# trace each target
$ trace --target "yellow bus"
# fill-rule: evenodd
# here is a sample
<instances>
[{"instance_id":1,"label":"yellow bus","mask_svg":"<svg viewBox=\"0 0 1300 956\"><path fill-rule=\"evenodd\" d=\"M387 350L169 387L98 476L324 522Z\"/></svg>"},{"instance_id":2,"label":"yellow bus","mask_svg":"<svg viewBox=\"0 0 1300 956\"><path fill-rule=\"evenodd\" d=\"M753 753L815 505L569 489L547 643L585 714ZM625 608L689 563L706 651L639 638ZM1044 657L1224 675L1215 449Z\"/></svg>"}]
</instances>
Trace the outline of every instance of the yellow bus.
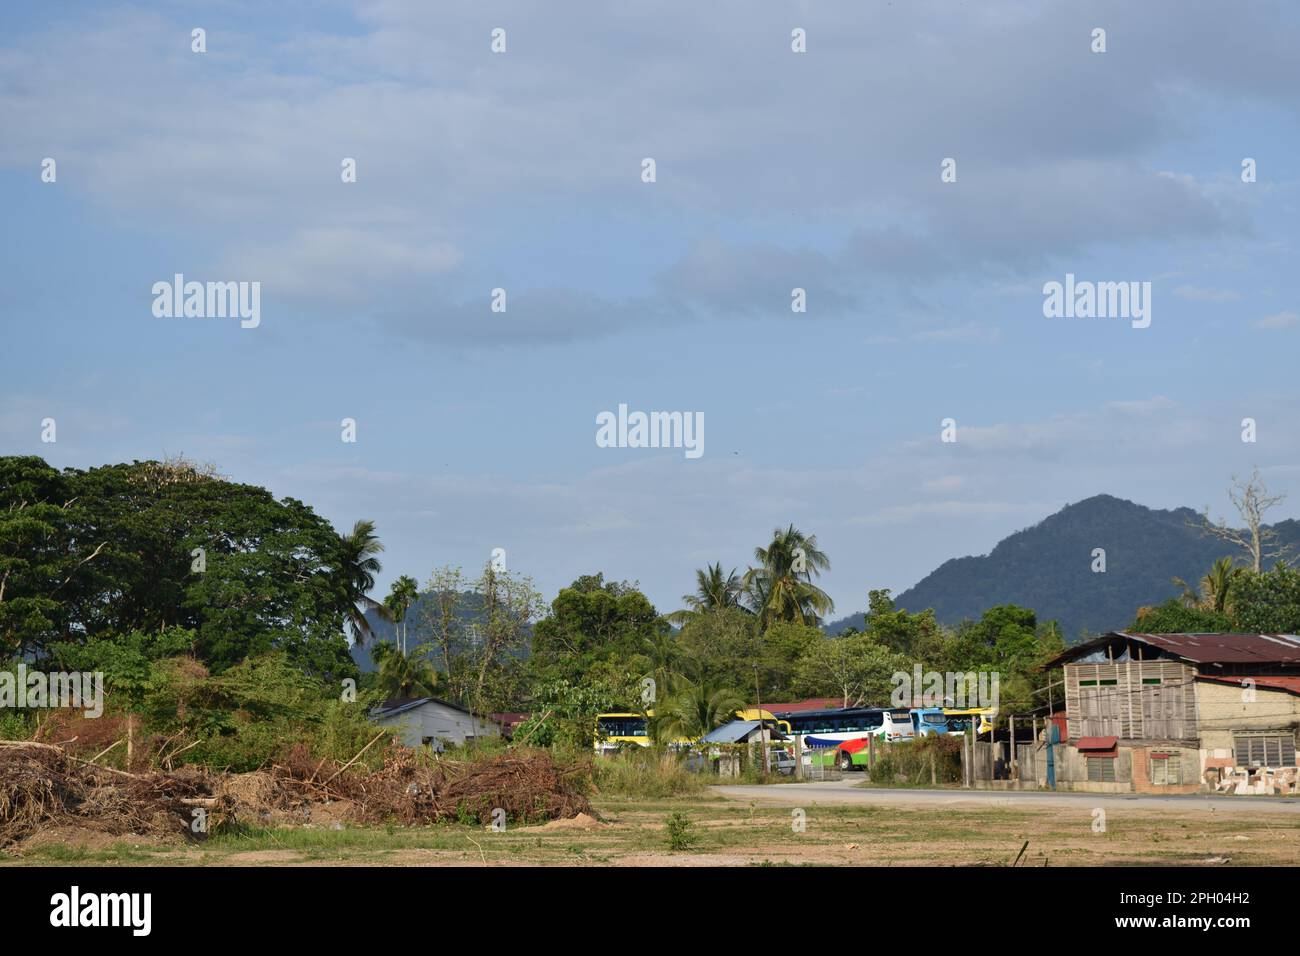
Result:
<instances>
[{"instance_id":1,"label":"yellow bus","mask_svg":"<svg viewBox=\"0 0 1300 956\"><path fill-rule=\"evenodd\" d=\"M792 735L790 723L786 720L777 718L774 714L764 709L752 708L735 711L736 719L748 721L772 721L786 735Z\"/></svg>"},{"instance_id":2,"label":"yellow bus","mask_svg":"<svg viewBox=\"0 0 1300 956\"><path fill-rule=\"evenodd\" d=\"M604 713L597 715L594 748L598 755L618 750L622 745L630 743L648 747L650 743L647 724L647 717L654 717L653 710L645 714L624 712Z\"/></svg>"},{"instance_id":3,"label":"yellow bus","mask_svg":"<svg viewBox=\"0 0 1300 956\"><path fill-rule=\"evenodd\" d=\"M994 728L995 710L991 708L943 708L943 713L947 719L948 733L954 735L965 734L975 721L975 732L977 736L991 732Z\"/></svg>"},{"instance_id":4,"label":"yellow bus","mask_svg":"<svg viewBox=\"0 0 1300 956\"><path fill-rule=\"evenodd\" d=\"M610 712L597 715L593 749L599 754L610 753L627 744L649 746L651 741L648 731L648 720L655 716L653 709L644 713L626 712ZM790 734L790 725L787 721L778 719L768 711L752 708L735 711L735 717L740 720L758 720L771 721L786 734ZM695 742L685 738L678 737L664 742L671 746L684 746Z\"/></svg>"},{"instance_id":5,"label":"yellow bus","mask_svg":"<svg viewBox=\"0 0 1300 956\"><path fill-rule=\"evenodd\" d=\"M650 710L644 713L626 712L611 712L597 715L594 739L594 749L598 755L616 751L626 744L648 747L652 743L648 731L648 719L653 719L655 712ZM689 739L678 737L663 742L670 746L684 746L694 742Z\"/></svg>"}]
</instances>

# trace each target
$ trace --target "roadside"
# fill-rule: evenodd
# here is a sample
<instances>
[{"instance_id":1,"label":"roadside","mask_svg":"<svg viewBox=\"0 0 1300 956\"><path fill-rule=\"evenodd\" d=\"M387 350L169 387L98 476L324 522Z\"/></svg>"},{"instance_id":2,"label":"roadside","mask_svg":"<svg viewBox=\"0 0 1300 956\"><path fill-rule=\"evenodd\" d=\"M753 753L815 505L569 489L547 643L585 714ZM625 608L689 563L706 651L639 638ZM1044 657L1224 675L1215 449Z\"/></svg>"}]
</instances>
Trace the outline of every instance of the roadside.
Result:
<instances>
[{"instance_id":1,"label":"roadside","mask_svg":"<svg viewBox=\"0 0 1300 956\"><path fill-rule=\"evenodd\" d=\"M849 775L840 780L785 784L751 785L719 785L710 789L728 799L778 801L788 805L819 804L864 804L925 807L944 806L993 808L1004 807L1089 809L1097 807L1112 808L1176 809L1180 812L1230 812L1236 816L1260 813L1300 814L1300 798L1234 797L1188 794L1169 795L1088 793L1040 791L1000 791L863 787L863 777Z\"/></svg>"}]
</instances>

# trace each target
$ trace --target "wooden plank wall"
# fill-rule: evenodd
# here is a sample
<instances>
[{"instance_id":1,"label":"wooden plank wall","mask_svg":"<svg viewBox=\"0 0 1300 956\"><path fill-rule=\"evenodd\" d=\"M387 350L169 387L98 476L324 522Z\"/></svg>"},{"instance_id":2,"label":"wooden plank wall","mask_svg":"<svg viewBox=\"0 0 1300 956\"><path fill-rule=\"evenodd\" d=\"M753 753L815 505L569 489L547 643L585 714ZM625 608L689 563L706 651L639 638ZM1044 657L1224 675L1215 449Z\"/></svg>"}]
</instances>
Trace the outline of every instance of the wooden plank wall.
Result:
<instances>
[{"instance_id":1,"label":"wooden plank wall","mask_svg":"<svg viewBox=\"0 0 1300 956\"><path fill-rule=\"evenodd\" d=\"M1122 663L1070 664L1065 666L1065 688L1069 735L1072 740L1082 736L1114 736L1124 739L1151 740L1196 740L1198 735L1194 683L1195 670L1189 665L1169 661L1127 661ZM1116 680L1114 685L1081 687L1080 681ZM1144 684L1143 679L1160 679L1160 684Z\"/></svg>"}]
</instances>

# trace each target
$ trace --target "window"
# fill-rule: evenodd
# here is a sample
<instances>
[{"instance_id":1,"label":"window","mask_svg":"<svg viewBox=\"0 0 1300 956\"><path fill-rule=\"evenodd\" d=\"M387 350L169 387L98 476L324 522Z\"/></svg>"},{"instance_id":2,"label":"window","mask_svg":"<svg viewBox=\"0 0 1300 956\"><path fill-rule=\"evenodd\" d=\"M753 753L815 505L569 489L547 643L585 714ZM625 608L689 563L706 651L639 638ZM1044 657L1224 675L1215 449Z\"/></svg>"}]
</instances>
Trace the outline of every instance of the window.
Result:
<instances>
[{"instance_id":1,"label":"window","mask_svg":"<svg viewBox=\"0 0 1300 956\"><path fill-rule=\"evenodd\" d=\"M1179 754L1159 753L1161 754L1152 754L1149 763L1149 770L1151 783L1158 786L1171 785L1178 785L1181 781L1180 771L1181 761Z\"/></svg>"},{"instance_id":2,"label":"window","mask_svg":"<svg viewBox=\"0 0 1300 956\"><path fill-rule=\"evenodd\" d=\"M1243 735L1234 736L1234 749L1236 765L1248 767L1290 767L1296 765L1295 741L1291 735Z\"/></svg>"},{"instance_id":3,"label":"window","mask_svg":"<svg viewBox=\"0 0 1300 956\"><path fill-rule=\"evenodd\" d=\"M1088 778L1088 782L1114 783L1116 779L1115 774L1115 767L1116 757L1088 757L1086 761Z\"/></svg>"}]
</instances>

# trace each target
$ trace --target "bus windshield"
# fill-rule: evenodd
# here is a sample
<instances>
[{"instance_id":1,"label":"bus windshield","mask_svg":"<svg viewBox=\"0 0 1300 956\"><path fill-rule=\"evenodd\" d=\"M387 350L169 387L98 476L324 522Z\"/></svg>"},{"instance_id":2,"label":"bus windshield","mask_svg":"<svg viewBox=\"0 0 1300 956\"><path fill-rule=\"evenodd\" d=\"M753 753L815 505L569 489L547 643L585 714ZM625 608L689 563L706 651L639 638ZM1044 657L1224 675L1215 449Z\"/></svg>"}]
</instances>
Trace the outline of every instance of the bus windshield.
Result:
<instances>
[{"instance_id":1,"label":"bus windshield","mask_svg":"<svg viewBox=\"0 0 1300 956\"><path fill-rule=\"evenodd\" d=\"M607 738L618 737L647 737L646 719L638 715L600 715L597 720L597 727L599 735Z\"/></svg>"}]
</instances>

